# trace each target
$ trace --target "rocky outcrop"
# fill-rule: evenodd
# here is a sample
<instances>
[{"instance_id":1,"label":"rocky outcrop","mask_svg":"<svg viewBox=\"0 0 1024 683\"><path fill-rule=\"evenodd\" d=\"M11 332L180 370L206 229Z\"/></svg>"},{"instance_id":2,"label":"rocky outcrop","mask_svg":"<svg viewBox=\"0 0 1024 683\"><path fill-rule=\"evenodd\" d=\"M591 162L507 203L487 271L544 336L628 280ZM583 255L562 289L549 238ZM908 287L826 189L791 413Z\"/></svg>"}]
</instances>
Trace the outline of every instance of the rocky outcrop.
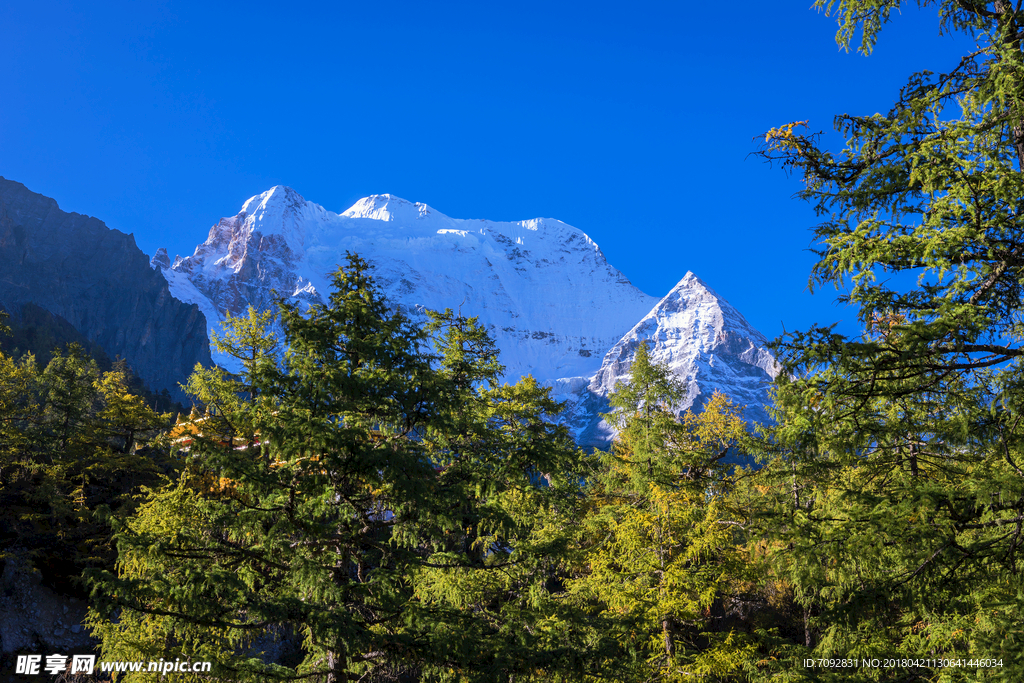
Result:
<instances>
[{"instance_id":1,"label":"rocky outcrop","mask_svg":"<svg viewBox=\"0 0 1024 683\"><path fill-rule=\"evenodd\" d=\"M688 272L666 296L604 355L602 366L585 386L580 377L575 384L554 385L555 393L568 404L565 421L583 446L607 447L616 433L600 416L610 410L608 397L620 382L628 381L636 350L641 343L648 344L651 361L667 367L686 393L675 411L699 410L716 390L726 394L746 420L753 422L770 421L764 405L769 402L768 389L781 368L767 347L767 340L732 306L692 273Z\"/></svg>"},{"instance_id":2,"label":"rocky outcrop","mask_svg":"<svg viewBox=\"0 0 1024 683\"><path fill-rule=\"evenodd\" d=\"M186 399L178 384L184 381L197 363L211 363L206 318L196 305L184 303L172 296L162 275L150 267L148 257L137 247L133 236L109 228L96 218L62 211L54 200L28 190L24 185L0 177L0 305L11 311L28 304L35 304L68 322L86 338L102 347L110 357L124 357L137 374L155 391L167 389L176 400Z\"/></svg>"},{"instance_id":3,"label":"rocky outcrop","mask_svg":"<svg viewBox=\"0 0 1024 683\"><path fill-rule=\"evenodd\" d=\"M97 644L83 624L88 606L79 599L62 595L43 585L41 574L25 559L25 553L15 550L7 552L0 578L0 658L9 658L10 653L23 652L35 654L91 652Z\"/></svg>"}]
</instances>

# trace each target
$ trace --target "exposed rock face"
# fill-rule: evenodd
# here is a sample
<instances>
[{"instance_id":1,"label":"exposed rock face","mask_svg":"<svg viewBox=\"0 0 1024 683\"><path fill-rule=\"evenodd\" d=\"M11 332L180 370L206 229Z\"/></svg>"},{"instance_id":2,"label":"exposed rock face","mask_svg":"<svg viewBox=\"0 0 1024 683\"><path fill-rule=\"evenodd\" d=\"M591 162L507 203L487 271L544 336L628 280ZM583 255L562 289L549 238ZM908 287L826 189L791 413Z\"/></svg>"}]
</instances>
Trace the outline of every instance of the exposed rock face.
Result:
<instances>
[{"instance_id":1,"label":"exposed rock face","mask_svg":"<svg viewBox=\"0 0 1024 683\"><path fill-rule=\"evenodd\" d=\"M717 389L727 394L749 420L764 420L769 386L778 370L762 336L737 311L690 272L661 301L640 291L606 260L598 246L583 231L551 218L511 222L453 219L428 206L389 195L367 196L339 215L306 200L290 188L279 186L248 200L237 215L219 220L191 256L172 259L161 249L151 263L165 274L176 297L199 305L213 324L226 310L238 314L250 305L265 311L279 297L301 303L317 302L330 290L327 275L343 262L345 250L358 253L375 267L374 277L392 303L416 320L423 320L422 309L460 309L465 315L478 316L497 342L509 382L527 374L552 387L554 396L570 406L561 418L582 445L606 447L615 433L598 415L608 410L608 395L619 381L625 380L638 343L650 341L653 361L667 364L687 388L687 396L678 409L697 408Z\"/></svg>"},{"instance_id":2,"label":"exposed rock face","mask_svg":"<svg viewBox=\"0 0 1024 683\"><path fill-rule=\"evenodd\" d=\"M211 363L206 319L197 306L179 301L170 294L166 280L149 266L149 258L136 246L134 237L106 227L99 219L62 211L54 200L28 190L22 184L0 177L0 304L11 311L31 302L68 322L89 340L101 346L109 356L125 358L138 375L156 392L166 388L176 400L186 400L178 384L188 377L196 363Z\"/></svg>"},{"instance_id":3,"label":"exposed rock face","mask_svg":"<svg viewBox=\"0 0 1024 683\"><path fill-rule=\"evenodd\" d=\"M32 303L26 303L8 312L0 303L0 310L8 316L4 323L10 329L10 335L0 336L0 351L17 357L26 352L32 352L41 366L48 364L55 349L62 349L71 344L79 344L104 370L112 365L112 361L101 346L91 341L64 319Z\"/></svg>"},{"instance_id":4,"label":"exposed rock face","mask_svg":"<svg viewBox=\"0 0 1024 683\"><path fill-rule=\"evenodd\" d=\"M606 446L614 435L613 428L598 416L609 410L608 396L619 382L628 381L630 367L640 343L648 343L651 361L668 367L685 388L686 394L675 410L700 409L716 390L726 394L747 420L764 422L769 418L764 409L770 384L781 368L767 348L767 340L743 318L739 312L689 271L678 284L642 319L605 354L601 367L586 386L567 387L566 396L570 404L570 423L581 445Z\"/></svg>"}]
</instances>

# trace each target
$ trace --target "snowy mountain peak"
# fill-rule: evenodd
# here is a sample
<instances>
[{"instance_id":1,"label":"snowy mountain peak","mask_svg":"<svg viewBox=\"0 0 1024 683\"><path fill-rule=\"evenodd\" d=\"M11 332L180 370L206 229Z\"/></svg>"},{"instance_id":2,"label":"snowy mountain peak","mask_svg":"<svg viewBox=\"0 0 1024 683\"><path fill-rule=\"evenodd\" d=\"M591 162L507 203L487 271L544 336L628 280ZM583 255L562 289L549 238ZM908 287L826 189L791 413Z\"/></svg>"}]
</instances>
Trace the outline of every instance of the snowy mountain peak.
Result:
<instances>
[{"instance_id":1,"label":"snowy mountain peak","mask_svg":"<svg viewBox=\"0 0 1024 683\"><path fill-rule=\"evenodd\" d=\"M305 199L292 188L281 185L277 185L264 192L249 199L243 204L242 211L249 216L258 212L273 212L280 213L287 207L297 207L306 203Z\"/></svg>"},{"instance_id":2,"label":"snowy mountain peak","mask_svg":"<svg viewBox=\"0 0 1024 683\"><path fill-rule=\"evenodd\" d=\"M678 283L674 289L683 286L698 286L696 285L707 287L707 285L691 271L688 270Z\"/></svg>"},{"instance_id":3,"label":"snowy mountain peak","mask_svg":"<svg viewBox=\"0 0 1024 683\"><path fill-rule=\"evenodd\" d=\"M767 343L759 332L750 326L743 316L722 297L691 272L687 273L634 329L648 327L652 324L691 328L702 350L712 349L726 328L742 331L762 343Z\"/></svg>"},{"instance_id":4,"label":"snowy mountain peak","mask_svg":"<svg viewBox=\"0 0 1024 683\"><path fill-rule=\"evenodd\" d=\"M436 211L427 205L419 202L414 203L390 194L376 194L361 199L340 215L349 218L365 218L383 221L400 223L428 218L438 218L449 220L447 216Z\"/></svg>"},{"instance_id":5,"label":"snowy mountain peak","mask_svg":"<svg viewBox=\"0 0 1024 683\"><path fill-rule=\"evenodd\" d=\"M598 369L603 353L657 301L636 288L604 259L596 244L580 230L552 218L511 222L453 219L427 206L387 194L367 196L341 214L328 211L284 187L276 187L247 201L239 214L219 221L193 255L168 264L162 257L157 263L179 298L198 304L214 326L227 311L239 315L249 304L260 310L273 308L278 297L306 303L319 302L330 287L330 275L344 260L346 251L359 254L373 266L373 277L391 301L414 319L425 319L424 309L459 308L488 327L502 350L509 379L529 373L541 381L567 377L589 377Z\"/></svg>"},{"instance_id":6,"label":"snowy mountain peak","mask_svg":"<svg viewBox=\"0 0 1024 683\"><path fill-rule=\"evenodd\" d=\"M427 206L387 194L367 196L339 215L307 200L290 188L277 186L246 201L239 214L220 220L192 256L171 260L161 251L152 260L168 280L175 297L198 305L214 327L228 312L239 315L250 305L260 310L273 309L280 298L303 304L319 303L330 288L330 275L350 252L359 254L373 266L373 278L391 302L414 320L425 320L427 310L460 309L465 315L476 316L496 340L509 382L527 374L553 387L555 396L571 403L570 429L585 443L606 445L611 434L594 420L607 409L607 395L627 373L638 343L651 341L654 360L668 364L689 389L687 407L720 388L742 406L761 406L775 362L764 348L765 339L732 307L690 271L661 299L644 294L606 260L597 244L581 230L550 217L513 221L453 219ZM216 362L230 362L215 352Z\"/></svg>"},{"instance_id":7,"label":"snowy mountain peak","mask_svg":"<svg viewBox=\"0 0 1024 683\"><path fill-rule=\"evenodd\" d=\"M687 272L664 298L665 299L677 298L684 295L683 292L704 292L718 300L724 302L725 300L720 296L708 285L691 271Z\"/></svg>"},{"instance_id":8,"label":"snowy mountain peak","mask_svg":"<svg viewBox=\"0 0 1024 683\"><path fill-rule=\"evenodd\" d=\"M606 363L595 379L596 386L605 391L612 391L620 373L611 370L611 365L631 363L636 346L641 341L648 341L652 347L652 358L672 366L682 359L677 353L684 349L687 362L705 354L712 364L714 356L734 358L738 361L755 367L772 379L778 371L774 360L766 349L767 341L731 304L689 271L671 291L612 348L606 356Z\"/></svg>"},{"instance_id":9,"label":"snowy mountain peak","mask_svg":"<svg viewBox=\"0 0 1024 683\"><path fill-rule=\"evenodd\" d=\"M767 401L767 390L780 368L767 348L767 341L733 306L689 271L665 297L605 354L601 368L593 377L588 388L592 398L583 412L590 419L589 423L575 425L581 442L587 445L605 445L615 435L610 426L595 415L608 410L607 398L620 382L628 381L630 368L639 345L646 342L652 362L668 367L685 388L686 394L677 410L698 409L716 389L727 394L748 419L766 420L764 405Z\"/></svg>"},{"instance_id":10,"label":"snowy mountain peak","mask_svg":"<svg viewBox=\"0 0 1024 683\"><path fill-rule=\"evenodd\" d=\"M232 218L224 219L211 230L210 237L227 229L233 237L249 241L255 233L268 241L261 245L261 251L265 251L273 245L283 243L293 255L303 252L307 236L306 227L323 219L327 213L322 207L306 200L292 188L279 185L246 201L239 214Z\"/></svg>"}]
</instances>

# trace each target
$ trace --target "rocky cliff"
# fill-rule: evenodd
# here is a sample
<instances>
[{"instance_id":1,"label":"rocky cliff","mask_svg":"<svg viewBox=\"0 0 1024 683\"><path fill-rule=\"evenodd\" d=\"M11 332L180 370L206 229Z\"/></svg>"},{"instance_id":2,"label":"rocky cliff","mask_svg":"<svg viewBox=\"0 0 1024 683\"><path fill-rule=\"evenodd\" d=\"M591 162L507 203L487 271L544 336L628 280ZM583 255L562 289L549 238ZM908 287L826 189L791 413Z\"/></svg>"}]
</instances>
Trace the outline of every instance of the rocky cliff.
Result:
<instances>
[{"instance_id":1,"label":"rocky cliff","mask_svg":"<svg viewBox=\"0 0 1024 683\"><path fill-rule=\"evenodd\" d=\"M205 316L196 305L184 303L172 296L164 278L150 267L148 257L137 247L133 236L109 228L96 218L62 211L54 200L28 190L24 185L0 177L0 306L12 311L32 303L67 321L86 338L102 347L109 356L125 358L138 375L155 391L166 389L178 400L186 399L178 384L188 377L196 363L210 364L209 341Z\"/></svg>"}]
</instances>

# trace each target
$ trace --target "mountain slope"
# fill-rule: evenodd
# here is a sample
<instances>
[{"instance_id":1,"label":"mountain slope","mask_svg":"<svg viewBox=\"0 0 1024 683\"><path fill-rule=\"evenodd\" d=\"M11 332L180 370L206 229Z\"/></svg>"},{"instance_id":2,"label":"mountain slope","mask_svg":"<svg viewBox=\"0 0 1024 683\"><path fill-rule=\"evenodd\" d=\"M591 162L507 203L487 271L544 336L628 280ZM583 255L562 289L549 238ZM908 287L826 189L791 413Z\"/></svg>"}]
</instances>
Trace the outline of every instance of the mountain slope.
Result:
<instances>
[{"instance_id":1,"label":"mountain slope","mask_svg":"<svg viewBox=\"0 0 1024 683\"><path fill-rule=\"evenodd\" d=\"M648 343L652 362L666 365L686 389L686 396L676 410L699 409L716 389L728 395L748 420L767 421L764 405L767 401L767 388L781 369L766 347L767 340L743 318L739 312L689 271L667 295L605 354L601 366L585 389L577 388L575 396L566 396L574 410L571 425L581 445L605 446L615 433L598 415L608 411L608 396L619 382L628 381L630 367L639 343Z\"/></svg>"},{"instance_id":2,"label":"mountain slope","mask_svg":"<svg viewBox=\"0 0 1024 683\"><path fill-rule=\"evenodd\" d=\"M99 219L62 211L54 200L28 190L24 185L0 177L0 306L13 311L31 303L65 320L87 339L103 348L108 355L124 357L136 372L155 391L167 389L176 400L186 400L178 385L190 374L196 363L211 363L206 320L197 307L177 300L171 295L164 279L149 267L146 256L135 244L134 237L106 227Z\"/></svg>"},{"instance_id":3,"label":"mountain slope","mask_svg":"<svg viewBox=\"0 0 1024 683\"><path fill-rule=\"evenodd\" d=\"M423 310L453 308L478 318L488 327L501 350L509 381L529 373L552 386L554 395L570 404L563 419L583 445L606 446L613 434L598 414L608 410L607 395L625 378L638 342L651 341L653 360L668 364L687 387L687 397L679 409L698 406L718 388L728 394L750 419L763 419L768 387L777 370L762 336L743 319L742 315L690 272L661 300L644 294L608 263L598 246L582 231L554 219L501 222L453 219L427 206L388 195L367 196L339 215L307 201L290 188L279 186L246 201L238 215L220 220L191 256L171 260L163 249L152 260L165 275L175 296L200 306L212 323L223 319L224 310L238 315L250 305L262 310L271 307L276 296L310 304L328 292L328 276L344 258L345 250L358 253L375 267L374 275L391 301L415 319L424 317Z\"/></svg>"},{"instance_id":4,"label":"mountain slope","mask_svg":"<svg viewBox=\"0 0 1024 683\"><path fill-rule=\"evenodd\" d=\"M171 261L163 250L152 261L165 274L176 297L198 304L212 323L222 319L225 310L237 315L250 304L261 310L271 306L275 292L293 301L317 301L330 290L328 276L344 258L345 251L357 252L375 267L374 275L388 297L414 318L423 318L423 309L457 309L480 318L497 340L509 378L531 373L542 381L568 376L588 376L599 369L602 355L657 301L636 288L616 269L609 265L597 245L583 232L554 219L503 222L452 219L428 207L388 195L369 196L338 215L300 197L293 189L278 186L247 201L236 216L219 220L193 255Z\"/></svg>"}]
</instances>

